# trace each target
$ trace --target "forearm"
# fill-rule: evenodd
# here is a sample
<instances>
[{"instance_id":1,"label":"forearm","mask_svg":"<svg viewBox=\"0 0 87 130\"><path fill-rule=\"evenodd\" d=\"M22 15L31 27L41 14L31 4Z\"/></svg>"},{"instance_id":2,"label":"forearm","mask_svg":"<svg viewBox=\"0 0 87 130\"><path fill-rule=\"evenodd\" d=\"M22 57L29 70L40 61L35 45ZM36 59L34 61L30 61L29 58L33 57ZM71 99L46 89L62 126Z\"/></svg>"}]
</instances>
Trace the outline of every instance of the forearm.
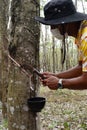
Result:
<instances>
[{"instance_id":1,"label":"forearm","mask_svg":"<svg viewBox=\"0 0 87 130\"><path fill-rule=\"evenodd\" d=\"M87 79L86 81L87 77L87 76L81 75L83 76L75 77L77 78L67 79L63 79L63 88L66 88L76 90L80 90L87 89ZM86 73L85 75L87 75Z\"/></svg>"},{"instance_id":2,"label":"forearm","mask_svg":"<svg viewBox=\"0 0 87 130\"><path fill-rule=\"evenodd\" d=\"M65 78L65 79L77 77L82 75L82 69L81 65L79 65L75 67L66 71L56 74L56 77L61 78Z\"/></svg>"}]
</instances>

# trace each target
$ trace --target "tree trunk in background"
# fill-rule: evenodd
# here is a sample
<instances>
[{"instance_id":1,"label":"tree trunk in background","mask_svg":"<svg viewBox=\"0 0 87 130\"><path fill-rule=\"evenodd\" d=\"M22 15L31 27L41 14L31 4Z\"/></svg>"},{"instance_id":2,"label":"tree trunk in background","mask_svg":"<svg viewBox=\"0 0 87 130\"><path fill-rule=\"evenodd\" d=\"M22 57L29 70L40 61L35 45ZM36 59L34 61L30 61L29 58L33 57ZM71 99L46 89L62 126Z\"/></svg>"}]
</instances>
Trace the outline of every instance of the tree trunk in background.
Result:
<instances>
[{"instance_id":1,"label":"tree trunk in background","mask_svg":"<svg viewBox=\"0 0 87 130\"><path fill-rule=\"evenodd\" d=\"M75 0L75 6L77 10L77 0Z\"/></svg>"},{"instance_id":2,"label":"tree trunk in background","mask_svg":"<svg viewBox=\"0 0 87 130\"><path fill-rule=\"evenodd\" d=\"M66 69L67 71L70 67L70 62L69 49L69 45L67 39L66 40Z\"/></svg>"},{"instance_id":3,"label":"tree trunk in background","mask_svg":"<svg viewBox=\"0 0 87 130\"><path fill-rule=\"evenodd\" d=\"M10 33L10 37L9 41L10 45L9 47L9 51L11 55L17 62L25 67L26 66L30 65L34 67L38 67L39 65L39 26L35 20L34 21L34 16L39 15L39 5L35 1L29 0L12 0L11 7L11 20L10 25L11 23ZM10 69L9 78L8 97L8 129L11 130L39 130L39 123L37 126L37 124L39 120L38 115L35 114L29 111L29 109L27 103L28 98L33 97L37 95L37 88L38 80L35 75L32 81L31 79L32 75L32 71L30 68L26 71L29 73L30 77L28 77L24 74L21 72L20 68L15 65L14 64L11 60L10 63Z\"/></svg>"},{"instance_id":4,"label":"tree trunk in background","mask_svg":"<svg viewBox=\"0 0 87 130\"><path fill-rule=\"evenodd\" d=\"M2 109L3 117L6 118L7 116L7 96L8 80L8 60L7 53L8 47L7 32L7 16L6 12L7 14L8 1L4 0L0 0L0 62L1 60L0 65L0 100L2 100Z\"/></svg>"},{"instance_id":5,"label":"tree trunk in background","mask_svg":"<svg viewBox=\"0 0 87 130\"><path fill-rule=\"evenodd\" d=\"M43 44L43 71L46 71L47 69L47 64L46 59L47 61L47 54L46 56L47 52L46 50L47 50L46 46L47 42L47 29L48 29L46 25L45 27L45 33L44 31L45 35L45 38Z\"/></svg>"},{"instance_id":6,"label":"tree trunk in background","mask_svg":"<svg viewBox=\"0 0 87 130\"><path fill-rule=\"evenodd\" d=\"M64 41L62 39L61 47L61 70L62 72L64 68L64 64L62 62L63 62L64 54L64 48L63 50L64 46L64 42L63 44Z\"/></svg>"},{"instance_id":7,"label":"tree trunk in background","mask_svg":"<svg viewBox=\"0 0 87 130\"><path fill-rule=\"evenodd\" d=\"M83 13L85 13L84 2L85 1L81 0L82 3Z\"/></svg>"},{"instance_id":8,"label":"tree trunk in background","mask_svg":"<svg viewBox=\"0 0 87 130\"><path fill-rule=\"evenodd\" d=\"M55 74L55 66L56 68L55 63L55 42L53 37L52 41L53 47L52 45L53 55L52 53L53 57L53 71Z\"/></svg>"}]
</instances>

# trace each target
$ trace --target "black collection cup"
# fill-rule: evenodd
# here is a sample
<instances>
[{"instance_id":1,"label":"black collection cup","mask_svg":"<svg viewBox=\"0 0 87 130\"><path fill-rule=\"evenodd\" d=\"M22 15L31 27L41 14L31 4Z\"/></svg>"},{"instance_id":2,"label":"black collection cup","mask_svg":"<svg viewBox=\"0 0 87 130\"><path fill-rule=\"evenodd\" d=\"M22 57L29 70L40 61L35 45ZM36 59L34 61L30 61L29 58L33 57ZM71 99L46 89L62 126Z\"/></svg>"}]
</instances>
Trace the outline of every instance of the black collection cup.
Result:
<instances>
[{"instance_id":1,"label":"black collection cup","mask_svg":"<svg viewBox=\"0 0 87 130\"><path fill-rule=\"evenodd\" d=\"M40 111L44 108L46 101L47 100L43 97L34 97L29 99L28 100L28 105L29 109L33 112L42 112Z\"/></svg>"}]
</instances>

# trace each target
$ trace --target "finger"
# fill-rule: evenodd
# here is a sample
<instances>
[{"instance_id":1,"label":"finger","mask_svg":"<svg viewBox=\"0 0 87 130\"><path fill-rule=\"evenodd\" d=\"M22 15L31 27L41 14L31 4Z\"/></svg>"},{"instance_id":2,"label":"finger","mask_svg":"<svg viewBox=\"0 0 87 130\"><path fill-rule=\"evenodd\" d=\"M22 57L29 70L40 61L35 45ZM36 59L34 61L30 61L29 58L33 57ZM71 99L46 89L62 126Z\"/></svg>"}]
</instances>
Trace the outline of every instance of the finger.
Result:
<instances>
[{"instance_id":1,"label":"finger","mask_svg":"<svg viewBox=\"0 0 87 130\"><path fill-rule=\"evenodd\" d=\"M43 72L42 74L44 75L48 75L50 73L48 72Z\"/></svg>"},{"instance_id":2,"label":"finger","mask_svg":"<svg viewBox=\"0 0 87 130\"><path fill-rule=\"evenodd\" d=\"M46 86L46 82L43 81L42 83L45 87Z\"/></svg>"}]
</instances>

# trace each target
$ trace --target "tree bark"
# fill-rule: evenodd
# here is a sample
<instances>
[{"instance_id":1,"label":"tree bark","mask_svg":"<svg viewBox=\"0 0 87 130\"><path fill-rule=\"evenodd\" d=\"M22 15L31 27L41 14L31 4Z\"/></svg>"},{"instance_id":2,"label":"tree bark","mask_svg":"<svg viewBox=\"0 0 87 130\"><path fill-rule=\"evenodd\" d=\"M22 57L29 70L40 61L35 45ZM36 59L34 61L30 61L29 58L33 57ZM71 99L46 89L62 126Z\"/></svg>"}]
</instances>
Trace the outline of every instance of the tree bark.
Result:
<instances>
[{"instance_id":1,"label":"tree bark","mask_svg":"<svg viewBox=\"0 0 87 130\"><path fill-rule=\"evenodd\" d=\"M39 15L39 4L34 1L30 0L31 1L25 0L12 0L11 5L11 21L10 23L11 27L9 32L9 52L12 58L16 60L19 64L25 67L26 66L38 67L39 65L39 26L35 20L34 19L35 15ZM29 73L30 77L28 77L24 74L21 72L20 68L15 65L11 60L10 63L10 69L9 78L8 97L8 129L11 130L39 130L39 123L37 126L38 120L39 122L38 115L33 113L29 110L27 102L28 98L35 97L37 94L37 90L38 90L37 86L38 84L38 80L36 76L35 76L33 80L31 80L32 74L33 73L31 69L25 70Z\"/></svg>"},{"instance_id":2,"label":"tree bark","mask_svg":"<svg viewBox=\"0 0 87 130\"><path fill-rule=\"evenodd\" d=\"M0 80L1 78L0 83L0 99L2 102L2 109L3 117L6 118L7 116L7 96L8 80L8 59L7 55L8 47L7 30L7 13L6 15L8 6L8 1L2 0L0 0L0 53L1 53L0 57L1 55L0 60L1 61L0 64L1 64L0 67Z\"/></svg>"},{"instance_id":3,"label":"tree bark","mask_svg":"<svg viewBox=\"0 0 87 130\"><path fill-rule=\"evenodd\" d=\"M52 38L52 42L53 44L52 48L53 52L52 51L53 59L53 71L55 74L56 69L55 71L56 64L55 66L55 43L54 38Z\"/></svg>"}]
</instances>

